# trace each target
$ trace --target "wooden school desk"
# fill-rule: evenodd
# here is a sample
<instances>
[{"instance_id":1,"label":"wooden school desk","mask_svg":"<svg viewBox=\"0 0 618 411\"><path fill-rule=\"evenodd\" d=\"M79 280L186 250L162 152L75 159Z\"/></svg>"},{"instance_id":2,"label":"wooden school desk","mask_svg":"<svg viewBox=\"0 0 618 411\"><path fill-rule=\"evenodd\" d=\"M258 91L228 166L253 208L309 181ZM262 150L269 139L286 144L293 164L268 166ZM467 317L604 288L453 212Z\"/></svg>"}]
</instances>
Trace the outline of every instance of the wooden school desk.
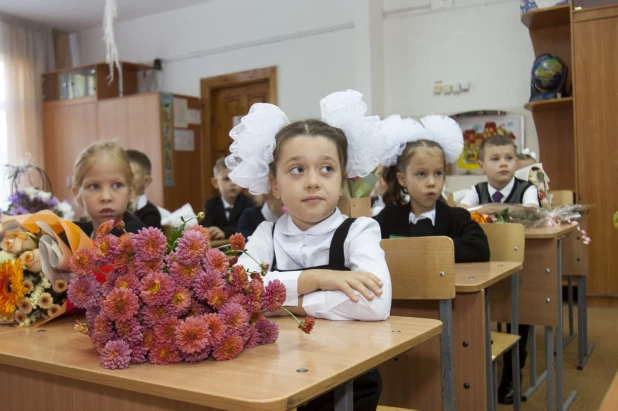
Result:
<instances>
[{"instance_id":1,"label":"wooden school desk","mask_svg":"<svg viewBox=\"0 0 618 411\"><path fill-rule=\"evenodd\" d=\"M547 410L554 410L554 389L556 393L557 410L566 410L574 400L577 392L571 392L563 404L562 370L563 366L562 315L562 240L576 229L576 223L571 223L555 227L537 228L526 228L525 233L526 241L525 248L524 267L520 275L519 299L523 302L519 307L519 324L540 325L545 326L545 333L547 369L537 378L535 365L536 354L535 330L532 326L529 339L530 355L530 388L522 395L528 399L539 387L543 380L547 379ZM510 322L509 288L505 285L498 285L491 298L493 314L492 319L499 322ZM556 330L556 383L554 387L554 326Z\"/></svg>"},{"instance_id":2,"label":"wooden school desk","mask_svg":"<svg viewBox=\"0 0 618 411\"><path fill-rule=\"evenodd\" d=\"M604 398L599 411L614 411L618 409L618 372L614 378Z\"/></svg>"},{"instance_id":3,"label":"wooden school desk","mask_svg":"<svg viewBox=\"0 0 618 411\"><path fill-rule=\"evenodd\" d=\"M379 322L335 321L317 320L311 335L302 334L292 318L276 318L280 332L278 342L244 351L236 360L217 362L213 360L192 364L187 363L162 366L146 364L134 365L124 370L106 370L100 366L98 356L89 338L73 330L75 317L56 321L39 328L31 328L0 334L0 398L2 409L77 410L151 411L156 410L292 410L322 393L335 389L335 396L340 398L338 410L351 410L351 381L361 374L441 333L442 323L437 320L395 317Z\"/></svg>"},{"instance_id":4,"label":"wooden school desk","mask_svg":"<svg viewBox=\"0 0 618 411\"><path fill-rule=\"evenodd\" d=\"M458 411L476 411L488 409L488 400L487 377L491 375L491 342L487 343L486 301L485 297L487 288L516 273L523 268L521 263L503 262L496 261L483 263L455 264L455 282L456 294L452 307L453 340L455 384L455 404ZM394 406L424 410L440 410L442 394L440 367L441 356L439 340L434 339L401 356L398 361L391 361L387 364L388 372L402 376L399 380L385 379L385 384L380 403ZM414 301L395 301L391 312L395 315L420 316L427 318L439 318L437 301L418 300ZM411 392L409 380L413 380L416 386L423 386L423 393ZM407 357L413 357L417 363L408 366Z\"/></svg>"},{"instance_id":5,"label":"wooden school desk","mask_svg":"<svg viewBox=\"0 0 618 411\"><path fill-rule=\"evenodd\" d=\"M477 322L484 324L484 329L476 339L484 339L484 344L476 344L472 347L462 343L468 355L463 355L458 363L456 350L455 363L456 370L460 368L460 372L468 374L468 378L473 378L480 374L469 371L485 364L485 381L487 405L485 409L494 410L494 402L493 397L496 393L497 387L494 387L492 373L491 323L490 294L491 287L510 277L511 333L518 335L519 289L519 273L524 266L518 262L506 262L492 261L485 263L477 263L455 264L455 282L457 295L456 300L461 296L465 295L476 300L476 304L472 305L468 314L471 319L475 317ZM519 350L513 350L513 362L519 364ZM514 392L519 393L518 379L514 379ZM517 395L514 406L515 410L520 409L519 398ZM478 378L471 383L477 385L481 384L482 379ZM513 367L514 374L518 372L517 368ZM456 331L454 338L458 342Z\"/></svg>"},{"instance_id":6,"label":"wooden school desk","mask_svg":"<svg viewBox=\"0 0 618 411\"><path fill-rule=\"evenodd\" d=\"M588 342L587 309L587 278L589 270L588 257L588 249L589 245L583 244L583 236L578 230L571 235L564 239L563 250L563 277L567 278L568 294L568 336L564 341L563 348L576 337L578 338L578 359L577 368L582 371L594 348L594 342ZM574 333L573 320L573 277L577 277L577 284L578 300L577 304L578 314L578 330L577 334ZM587 230L587 219L589 211L595 207L595 205L580 205L579 211L581 217L577 222L582 230Z\"/></svg>"}]
</instances>

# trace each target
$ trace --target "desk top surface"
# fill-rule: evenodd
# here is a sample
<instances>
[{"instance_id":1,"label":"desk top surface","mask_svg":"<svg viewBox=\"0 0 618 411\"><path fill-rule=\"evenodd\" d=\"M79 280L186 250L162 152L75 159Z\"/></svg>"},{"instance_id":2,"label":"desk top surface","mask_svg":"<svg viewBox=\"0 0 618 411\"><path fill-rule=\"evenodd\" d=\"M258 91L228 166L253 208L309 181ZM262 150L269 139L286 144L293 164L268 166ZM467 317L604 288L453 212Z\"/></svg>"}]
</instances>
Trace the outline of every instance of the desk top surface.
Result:
<instances>
[{"instance_id":1,"label":"desk top surface","mask_svg":"<svg viewBox=\"0 0 618 411\"><path fill-rule=\"evenodd\" d=\"M519 271L523 268L523 264L518 262L510 262L490 261L492 262L472 263L463 263L455 264L455 287L457 293L469 293L478 292L506 278Z\"/></svg>"},{"instance_id":2,"label":"desk top surface","mask_svg":"<svg viewBox=\"0 0 618 411\"><path fill-rule=\"evenodd\" d=\"M0 364L4 364L166 398L228 410L286 410L297 406L357 376L439 334L443 324L436 320L402 317L390 317L387 321L371 322L317 320L311 335L302 334L292 318L276 318L280 331L278 342L243 351L237 359L219 362L210 360L200 363L159 366L150 364L132 365L126 370L105 370L100 365L98 356L89 338L73 330L75 316L55 321L40 328L27 328L0 334ZM305 368L308 372L297 372Z\"/></svg>"},{"instance_id":3,"label":"desk top surface","mask_svg":"<svg viewBox=\"0 0 618 411\"><path fill-rule=\"evenodd\" d=\"M618 409L618 372L614 378L606 394L599 410L600 411L613 411Z\"/></svg>"},{"instance_id":4,"label":"desk top surface","mask_svg":"<svg viewBox=\"0 0 618 411\"><path fill-rule=\"evenodd\" d=\"M574 223L563 224L556 226L551 227L531 228L525 228L525 239L548 239L561 237L575 230L578 224Z\"/></svg>"}]
</instances>

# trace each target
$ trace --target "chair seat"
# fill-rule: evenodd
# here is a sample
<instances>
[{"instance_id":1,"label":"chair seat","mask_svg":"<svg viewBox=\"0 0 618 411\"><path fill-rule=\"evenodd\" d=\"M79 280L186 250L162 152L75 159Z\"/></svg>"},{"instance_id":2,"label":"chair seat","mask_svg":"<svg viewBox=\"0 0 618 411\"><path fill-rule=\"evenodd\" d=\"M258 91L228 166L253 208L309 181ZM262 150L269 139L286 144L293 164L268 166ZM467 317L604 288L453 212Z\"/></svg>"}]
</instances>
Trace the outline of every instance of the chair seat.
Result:
<instances>
[{"instance_id":1,"label":"chair seat","mask_svg":"<svg viewBox=\"0 0 618 411\"><path fill-rule=\"evenodd\" d=\"M492 361L494 361L501 356L510 349L520 340L520 336L506 333L496 332L491 332L492 348Z\"/></svg>"}]
</instances>

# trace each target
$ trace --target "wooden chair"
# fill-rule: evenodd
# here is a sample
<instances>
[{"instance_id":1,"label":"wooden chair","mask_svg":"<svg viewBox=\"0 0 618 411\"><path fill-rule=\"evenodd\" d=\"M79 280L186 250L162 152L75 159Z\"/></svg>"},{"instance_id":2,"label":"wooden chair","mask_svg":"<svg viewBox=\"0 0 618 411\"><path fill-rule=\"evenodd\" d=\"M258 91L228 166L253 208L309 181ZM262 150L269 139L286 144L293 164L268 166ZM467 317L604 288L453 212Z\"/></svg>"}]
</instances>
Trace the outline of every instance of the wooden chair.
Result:
<instances>
[{"instance_id":1,"label":"wooden chair","mask_svg":"<svg viewBox=\"0 0 618 411\"><path fill-rule=\"evenodd\" d=\"M574 204L574 195L573 191L567 190L555 190L548 193L553 195L552 201L551 203L553 208L562 205L570 205Z\"/></svg>"},{"instance_id":2,"label":"wooden chair","mask_svg":"<svg viewBox=\"0 0 618 411\"><path fill-rule=\"evenodd\" d=\"M439 300L439 317L443 324L443 329L440 338L440 353L442 388L442 404L444 410L451 410L455 408L454 361L452 322L452 301L455 297L455 270L453 241L447 237L425 237L421 238L406 238L382 240L381 245L385 252L386 258L390 273L393 293L393 308L409 300ZM385 385L389 384L389 376L398 381L402 380L402 375L395 375L385 371ZM406 361L404 354L399 360L399 367ZM420 365L410 362L411 367ZM401 311L396 314L401 316Z\"/></svg>"},{"instance_id":3,"label":"wooden chair","mask_svg":"<svg viewBox=\"0 0 618 411\"><path fill-rule=\"evenodd\" d=\"M490 247L490 261L497 261L519 262L523 263L524 259L525 243L525 233L523 225L519 224L480 224L488 238L488 242ZM498 323L498 332L492 332L491 337L492 345L491 349L492 353L492 373L494 410L498 410L497 393L497 360L503 356L507 351L511 350L513 359L517 358L517 367L513 366L513 378L519 379L519 366L518 343L521 337L516 334L507 334L501 332L502 328L500 323Z\"/></svg>"}]
</instances>

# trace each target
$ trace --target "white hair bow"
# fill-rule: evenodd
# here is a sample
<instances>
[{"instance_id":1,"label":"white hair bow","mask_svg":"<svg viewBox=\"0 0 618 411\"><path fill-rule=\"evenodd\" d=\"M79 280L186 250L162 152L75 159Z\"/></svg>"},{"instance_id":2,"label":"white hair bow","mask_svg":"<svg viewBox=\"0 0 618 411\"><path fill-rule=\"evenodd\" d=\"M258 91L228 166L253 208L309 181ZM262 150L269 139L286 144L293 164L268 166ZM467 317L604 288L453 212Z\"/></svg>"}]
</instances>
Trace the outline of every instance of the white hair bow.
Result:
<instances>
[{"instance_id":1,"label":"white hair bow","mask_svg":"<svg viewBox=\"0 0 618 411\"><path fill-rule=\"evenodd\" d=\"M526 149L522 150L522 154L529 155L535 159L536 161L537 159L537 157L535 152L531 152L529 148L524 148Z\"/></svg>"}]
</instances>

